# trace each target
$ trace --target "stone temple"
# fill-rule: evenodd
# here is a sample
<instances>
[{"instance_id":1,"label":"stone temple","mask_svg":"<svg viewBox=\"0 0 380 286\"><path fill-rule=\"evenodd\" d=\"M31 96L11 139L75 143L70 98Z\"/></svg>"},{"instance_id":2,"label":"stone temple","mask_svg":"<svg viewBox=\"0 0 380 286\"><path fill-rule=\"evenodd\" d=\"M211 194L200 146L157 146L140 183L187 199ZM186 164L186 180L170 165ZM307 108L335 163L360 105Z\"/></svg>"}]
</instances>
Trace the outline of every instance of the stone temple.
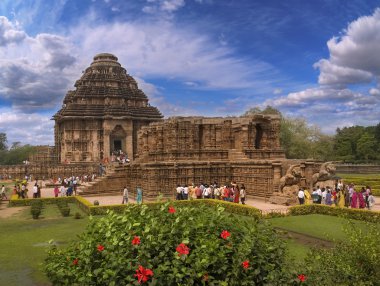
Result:
<instances>
[{"instance_id":1,"label":"stone temple","mask_svg":"<svg viewBox=\"0 0 380 286\"><path fill-rule=\"evenodd\" d=\"M242 117L175 117L164 119L158 108L150 106L148 98L118 61L116 56L106 53L102 53L95 56L93 61L75 84L75 90L68 92L63 101L63 107L52 117L55 121L55 148L40 148L40 154L36 154L30 165L18 166L0 167L0 174L9 174L16 178L31 174L35 177L59 177L97 173L100 162L107 166L107 174L82 190L82 195L119 193L126 185L132 195L138 186L143 189L145 199L155 199L158 194L172 198L177 184L217 183L221 185L234 181L239 184L245 184L248 196L256 196L268 198L275 203L293 204L299 186L311 187L318 184L319 178L328 179L335 168L329 164L311 161L286 159L284 152L280 145L280 130L281 118L277 115L267 115L259 114ZM110 160L112 152L121 150L130 158L130 164L120 165Z\"/></svg>"},{"instance_id":2,"label":"stone temple","mask_svg":"<svg viewBox=\"0 0 380 286\"><path fill-rule=\"evenodd\" d=\"M137 131L142 127L154 121L160 120L162 116L157 108L150 106L147 96L138 87L136 82L118 62L118 58L111 54L103 53L95 56L94 60L75 84L75 90L68 92L64 99L62 108L54 115L55 125L55 146L59 162L64 163L99 162L110 157L112 151L124 150L132 160L136 154L137 144Z\"/></svg>"}]
</instances>

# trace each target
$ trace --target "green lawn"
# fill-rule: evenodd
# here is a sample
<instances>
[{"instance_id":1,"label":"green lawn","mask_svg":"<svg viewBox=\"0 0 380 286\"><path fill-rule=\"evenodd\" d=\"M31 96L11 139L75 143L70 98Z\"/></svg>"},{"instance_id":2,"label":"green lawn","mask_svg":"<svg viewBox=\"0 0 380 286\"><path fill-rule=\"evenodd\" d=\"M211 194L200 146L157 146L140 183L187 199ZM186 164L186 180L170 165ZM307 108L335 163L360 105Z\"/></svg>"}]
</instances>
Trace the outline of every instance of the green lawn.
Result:
<instances>
[{"instance_id":1,"label":"green lawn","mask_svg":"<svg viewBox=\"0 0 380 286\"><path fill-rule=\"evenodd\" d=\"M297 216L291 216L287 217L277 218L270 219L271 224L275 227L308 235L318 238L328 240L343 240L346 236L342 228L348 225L347 219L342 218L338 217L315 214L311 215ZM354 225L360 227L365 224L359 222L354 222Z\"/></svg>"},{"instance_id":2,"label":"green lawn","mask_svg":"<svg viewBox=\"0 0 380 286\"><path fill-rule=\"evenodd\" d=\"M88 222L88 217L83 214L75 204L69 204L71 209L71 213L69 217L62 217L56 205L45 205L39 220L32 220L29 207L25 207L20 213L9 218L0 220L0 285L8 286L39 285L50 285L42 270L42 266L48 247L48 241L52 239L59 245L65 246L71 241L77 238L77 235L83 231ZM74 212L80 212L84 218L80 219L73 219Z\"/></svg>"},{"instance_id":3,"label":"green lawn","mask_svg":"<svg viewBox=\"0 0 380 286\"><path fill-rule=\"evenodd\" d=\"M349 222L347 219L332 216L313 214L312 215L296 216L283 217L279 218L268 219L272 226L288 231L290 235L294 232L306 236L303 238L286 238L287 246L291 257L297 262L301 263L306 256L311 247L330 247L334 245L328 242L343 240L347 238L344 228L348 227L351 222L353 227L361 228L365 231L366 225L363 221L353 221ZM317 240L321 238L321 242Z\"/></svg>"}]
</instances>

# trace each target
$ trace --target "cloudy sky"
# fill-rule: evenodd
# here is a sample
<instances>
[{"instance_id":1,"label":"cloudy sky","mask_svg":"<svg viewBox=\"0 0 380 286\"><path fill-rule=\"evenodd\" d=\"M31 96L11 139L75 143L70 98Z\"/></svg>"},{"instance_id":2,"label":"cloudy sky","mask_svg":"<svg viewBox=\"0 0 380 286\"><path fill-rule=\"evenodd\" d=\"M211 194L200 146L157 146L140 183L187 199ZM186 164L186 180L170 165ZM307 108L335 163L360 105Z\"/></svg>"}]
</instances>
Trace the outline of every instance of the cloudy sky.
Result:
<instances>
[{"instance_id":1,"label":"cloudy sky","mask_svg":"<svg viewBox=\"0 0 380 286\"><path fill-rule=\"evenodd\" d=\"M53 126L52 115L60 108L64 96L98 52L114 53L128 72L138 80L139 85L165 116L182 115L222 116L239 115L251 107L272 105L288 116L303 116L311 123L319 125L326 133L333 134L337 127L356 125L374 125L380 121L380 5L378 1L355 0L317 0L313 1L295 0L282 1L278 0L79 0L0 0L0 132L7 132L9 144L16 141L33 144L53 144Z\"/></svg>"}]
</instances>

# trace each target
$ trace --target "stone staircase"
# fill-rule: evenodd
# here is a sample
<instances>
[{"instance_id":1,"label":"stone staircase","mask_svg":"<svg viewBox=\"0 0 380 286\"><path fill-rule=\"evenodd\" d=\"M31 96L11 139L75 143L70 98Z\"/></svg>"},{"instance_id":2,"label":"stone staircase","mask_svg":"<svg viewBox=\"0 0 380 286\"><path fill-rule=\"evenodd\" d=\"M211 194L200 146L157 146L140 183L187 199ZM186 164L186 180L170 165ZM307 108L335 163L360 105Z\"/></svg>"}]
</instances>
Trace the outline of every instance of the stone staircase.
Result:
<instances>
[{"instance_id":1,"label":"stone staircase","mask_svg":"<svg viewBox=\"0 0 380 286\"><path fill-rule=\"evenodd\" d=\"M97 177L93 182L84 183L79 187L77 191L79 195L84 196L97 196L101 195L104 196L111 195L115 195L119 194L120 195L126 183L126 176L125 171L128 165L109 165L107 167L106 174L101 177Z\"/></svg>"},{"instance_id":2,"label":"stone staircase","mask_svg":"<svg viewBox=\"0 0 380 286\"><path fill-rule=\"evenodd\" d=\"M241 151L236 149L235 149L229 149L228 152L228 159L231 161L246 161L250 159Z\"/></svg>"}]
</instances>

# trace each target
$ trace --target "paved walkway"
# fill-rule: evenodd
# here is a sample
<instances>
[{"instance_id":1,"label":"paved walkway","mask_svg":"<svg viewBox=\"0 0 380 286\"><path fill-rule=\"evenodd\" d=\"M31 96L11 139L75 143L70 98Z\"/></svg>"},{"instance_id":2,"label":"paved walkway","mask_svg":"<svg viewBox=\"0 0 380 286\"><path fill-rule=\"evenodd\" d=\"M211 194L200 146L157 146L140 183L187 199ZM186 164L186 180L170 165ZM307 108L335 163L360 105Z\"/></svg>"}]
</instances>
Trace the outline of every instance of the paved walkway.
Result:
<instances>
[{"instance_id":1,"label":"paved walkway","mask_svg":"<svg viewBox=\"0 0 380 286\"><path fill-rule=\"evenodd\" d=\"M246 202L246 204L257 208L265 212L275 211L278 212L285 212L290 206L277 205L267 202L263 199L259 198L249 198ZM100 205L113 205L122 203L122 191L120 191L120 195L108 196L93 196L85 197L88 201L92 203L96 200L99 201ZM48 181L43 181L42 184L41 197L54 197L53 188L46 188L45 186ZM375 197L376 203L373 210L380 211L380 197ZM32 195L32 189L35 182L28 182L29 197L33 196ZM135 203L135 198L129 198L129 203Z\"/></svg>"}]
</instances>

